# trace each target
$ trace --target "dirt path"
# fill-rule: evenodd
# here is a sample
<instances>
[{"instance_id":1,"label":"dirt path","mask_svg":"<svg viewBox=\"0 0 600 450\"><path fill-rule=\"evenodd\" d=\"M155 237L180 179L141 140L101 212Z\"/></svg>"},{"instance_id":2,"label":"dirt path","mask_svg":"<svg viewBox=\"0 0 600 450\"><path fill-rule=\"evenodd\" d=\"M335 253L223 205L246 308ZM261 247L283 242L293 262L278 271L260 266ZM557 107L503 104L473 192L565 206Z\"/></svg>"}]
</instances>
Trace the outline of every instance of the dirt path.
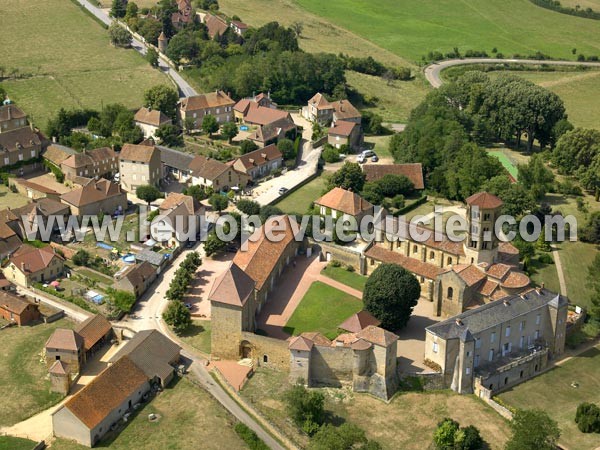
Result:
<instances>
[{"instance_id":1,"label":"dirt path","mask_svg":"<svg viewBox=\"0 0 600 450\"><path fill-rule=\"evenodd\" d=\"M567 296L567 288L563 270L560 258L559 252L556 247L557 246L552 246L552 251L558 276L561 294L564 296Z\"/></svg>"}]
</instances>

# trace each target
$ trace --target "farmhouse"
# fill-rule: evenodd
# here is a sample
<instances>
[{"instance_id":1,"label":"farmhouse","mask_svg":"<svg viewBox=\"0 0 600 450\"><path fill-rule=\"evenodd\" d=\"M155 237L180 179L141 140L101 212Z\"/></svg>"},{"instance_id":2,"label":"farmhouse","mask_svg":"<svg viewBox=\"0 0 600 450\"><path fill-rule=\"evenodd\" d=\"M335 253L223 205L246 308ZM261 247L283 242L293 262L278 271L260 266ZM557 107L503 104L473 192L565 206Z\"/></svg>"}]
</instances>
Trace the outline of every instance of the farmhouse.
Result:
<instances>
[{"instance_id":1,"label":"farmhouse","mask_svg":"<svg viewBox=\"0 0 600 450\"><path fill-rule=\"evenodd\" d=\"M23 161L27 161L35 159L40 156L43 146L42 138L39 133L28 127L23 127L0 133L0 149L3 154L0 160L0 167L4 167L13 165Z\"/></svg>"},{"instance_id":2,"label":"farmhouse","mask_svg":"<svg viewBox=\"0 0 600 450\"><path fill-rule=\"evenodd\" d=\"M56 361L61 361L68 373L75 374L79 373L85 363L84 341L82 337L73 330L58 328L54 332L47 341L44 348L45 361L48 368L52 367Z\"/></svg>"},{"instance_id":3,"label":"farmhouse","mask_svg":"<svg viewBox=\"0 0 600 450\"><path fill-rule=\"evenodd\" d=\"M338 120L328 131L328 143L339 150L344 145L350 149L355 151L361 148L363 141L363 137L360 124L353 122L342 120Z\"/></svg>"},{"instance_id":4,"label":"farmhouse","mask_svg":"<svg viewBox=\"0 0 600 450\"><path fill-rule=\"evenodd\" d=\"M22 245L9 259L8 264L4 267L3 272L6 279L20 286L27 287L36 282L44 283L52 280L62 275L64 268L64 259L56 253L51 246L46 246L41 248L37 248L29 245Z\"/></svg>"},{"instance_id":5,"label":"farmhouse","mask_svg":"<svg viewBox=\"0 0 600 450\"><path fill-rule=\"evenodd\" d=\"M264 107L266 108L277 109L277 104L273 102L270 96L270 93L265 94L261 93L252 97L245 98L237 102L234 107L234 114L236 122L243 122L246 115L251 108Z\"/></svg>"},{"instance_id":6,"label":"farmhouse","mask_svg":"<svg viewBox=\"0 0 600 450\"><path fill-rule=\"evenodd\" d=\"M70 211L69 206L50 198L41 198L19 208L13 210L13 213L19 218L17 228L19 236L24 239L26 238L30 240L41 239L41 230L45 229L52 224L52 232L59 229L59 221L61 217L66 225Z\"/></svg>"},{"instance_id":7,"label":"farmhouse","mask_svg":"<svg viewBox=\"0 0 600 450\"><path fill-rule=\"evenodd\" d=\"M211 39L218 35L222 35L226 32L229 27L226 20L216 15L210 13L206 13L203 21L206 26L208 34Z\"/></svg>"},{"instance_id":8,"label":"farmhouse","mask_svg":"<svg viewBox=\"0 0 600 450\"><path fill-rule=\"evenodd\" d=\"M179 104L179 112L180 126L185 127L187 122L191 120L193 124L192 129L197 130L201 128L204 116L211 115L215 117L218 123L233 122L233 108L235 103L227 94L222 91L215 91L215 92L189 97L182 99Z\"/></svg>"},{"instance_id":9,"label":"farmhouse","mask_svg":"<svg viewBox=\"0 0 600 450\"><path fill-rule=\"evenodd\" d=\"M231 165L223 163L214 159L205 157L201 155L196 155L193 160L189 163L189 170L192 177L191 184L206 187L211 187L216 190L226 190L234 186L242 188L246 186L251 179L251 176L242 171L238 170Z\"/></svg>"},{"instance_id":10,"label":"farmhouse","mask_svg":"<svg viewBox=\"0 0 600 450\"><path fill-rule=\"evenodd\" d=\"M66 193L61 196L61 202L69 207L72 214L77 216L88 215L96 215L103 213L112 215L117 214L121 214L127 209L127 198L126 194L117 183L103 179L98 180L93 180L84 186Z\"/></svg>"},{"instance_id":11,"label":"farmhouse","mask_svg":"<svg viewBox=\"0 0 600 450\"><path fill-rule=\"evenodd\" d=\"M142 129L145 138L155 138L156 132L161 125L171 124L172 120L160 110L154 110L150 108L143 107L138 110L134 116L134 123Z\"/></svg>"},{"instance_id":12,"label":"farmhouse","mask_svg":"<svg viewBox=\"0 0 600 450\"><path fill-rule=\"evenodd\" d=\"M151 226L152 230L152 236L160 243L169 247L174 247L179 245L183 242L194 238L200 231L201 224L200 220L205 211L204 207L193 197L178 193L169 193L166 198L159 207L159 215L153 222Z\"/></svg>"},{"instance_id":13,"label":"farmhouse","mask_svg":"<svg viewBox=\"0 0 600 450\"><path fill-rule=\"evenodd\" d=\"M153 145L143 145L125 144L119 154L120 182L124 190L128 192L135 192L138 187L144 185L159 185L161 178L161 155L159 150Z\"/></svg>"},{"instance_id":14,"label":"farmhouse","mask_svg":"<svg viewBox=\"0 0 600 450\"><path fill-rule=\"evenodd\" d=\"M129 268L114 284L116 289L132 293L137 298L141 297L147 290L157 277L157 273L156 268L147 262L142 262Z\"/></svg>"},{"instance_id":15,"label":"farmhouse","mask_svg":"<svg viewBox=\"0 0 600 450\"><path fill-rule=\"evenodd\" d=\"M307 106L302 108L302 113L303 117L312 122L316 122L324 126L335 125L337 122L342 120L356 123L360 125L362 117L359 111L347 100L342 100L331 102L321 93L317 93L312 98L308 100Z\"/></svg>"},{"instance_id":16,"label":"farmhouse","mask_svg":"<svg viewBox=\"0 0 600 450\"><path fill-rule=\"evenodd\" d=\"M275 144L284 138L288 138L294 140L296 137L297 128L295 124L291 119L286 117L287 118L279 119L271 123L258 127L256 131L249 135L247 139L252 141L262 148L271 144Z\"/></svg>"},{"instance_id":17,"label":"farmhouse","mask_svg":"<svg viewBox=\"0 0 600 450\"><path fill-rule=\"evenodd\" d=\"M38 305L30 302L24 298L16 296L0 289L0 317L2 317L6 320L13 322L20 326L27 325L40 319L41 315L39 311Z\"/></svg>"},{"instance_id":18,"label":"farmhouse","mask_svg":"<svg viewBox=\"0 0 600 450\"><path fill-rule=\"evenodd\" d=\"M104 177L111 177L114 173L118 172L118 158L116 153L111 148L105 147L89 150L83 150L83 152L72 155L61 162L60 167L67 180L73 180L77 177L99 178Z\"/></svg>"},{"instance_id":19,"label":"farmhouse","mask_svg":"<svg viewBox=\"0 0 600 450\"><path fill-rule=\"evenodd\" d=\"M233 168L238 171L248 176L253 180L260 178L283 166L283 156L275 144L271 144L264 148L255 150L238 157L233 163Z\"/></svg>"},{"instance_id":20,"label":"farmhouse","mask_svg":"<svg viewBox=\"0 0 600 450\"><path fill-rule=\"evenodd\" d=\"M3 133L27 126L28 125L27 116L19 107L9 101L5 100L0 107L0 133Z\"/></svg>"},{"instance_id":21,"label":"farmhouse","mask_svg":"<svg viewBox=\"0 0 600 450\"><path fill-rule=\"evenodd\" d=\"M424 190L424 183L423 172L421 163L393 164L377 164L364 164L361 166L366 176L366 181L378 181L386 175L406 176L413 184L415 190Z\"/></svg>"},{"instance_id":22,"label":"farmhouse","mask_svg":"<svg viewBox=\"0 0 600 450\"><path fill-rule=\"evenodd\" d=\"M331 190L321 197L315 200L315 205L319 207L320 214L324 216L330 215L335 219L342 218L347 221L351 216L359 223L365 215L374 215L374 206L359 195L351 191L338 187L336 187Z\"/></svg>"},{"instance_id":23,"label":"farmhouse","mask_svg":"<svg viewBox=\"0 0 600 450\"><path fill-rule=\"evenodd\" d=\"M53 164L55 167L60 168L62 162L68 158L73 155L78 154L76 150L69 147L54 143L51 143L47 148L43 154L43 158L47 161Z\"/></svg>"},{"instance_id":24,"label":"farmhouse","mask_svg":"<svg viewBox=\"0 0 600 450\"><path fill-rule=\"evenodd\" d=\"M426 343L425 358L442 373L452 389L460 393L474 393L489 397L536 375L547 366L549 358L563 353L565 343L568 299L560 295L539 287L520 294L507 296L502 299L465 312L454 317L426 328Z\"/></svg>"}]
</instances>

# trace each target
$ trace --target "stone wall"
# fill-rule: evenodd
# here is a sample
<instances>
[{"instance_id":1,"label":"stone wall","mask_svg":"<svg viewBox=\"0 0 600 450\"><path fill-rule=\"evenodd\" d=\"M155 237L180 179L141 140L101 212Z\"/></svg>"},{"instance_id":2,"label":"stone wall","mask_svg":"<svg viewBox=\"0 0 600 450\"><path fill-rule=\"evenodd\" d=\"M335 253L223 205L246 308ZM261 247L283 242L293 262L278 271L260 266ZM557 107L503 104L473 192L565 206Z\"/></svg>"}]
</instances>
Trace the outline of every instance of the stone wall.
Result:
<instances>
[{"instance_id":1,"label":"stone wall","mask_svg":"<svg viewBox=\"0 0 600 450\"><path fill-rule=\"evenodd\" d=\"M288 347L288 342L286 341L265 336L261 336L250 332L241 332L242 346L247 345L251 350L249 357L252 359L257 366L262 366L285 371L290 371L290 353ZM228 358L232 360L237 358Z\"/></svg>"},{"instance_id":2,"label":"stone wall","mask_svg":"<svg viewBox=\"0 0 600 450\"><path fill-rule=\"evenodd\" d=\"M320 257L322 261L330 260L339 260L344 266L350 265L354 267L357 272L360 272L361 268L361 255L356 251L348 249L334 243L320 242L315 250L320 252Z\"/></svg>"},{"instance_id":3,"label":"stone wall","mask_svg":"<svg viewBox=\"0 0 600 450\"><path fill-rule=\"evenodd\" d=\"M211 320L212 324L211 339L211 354L213 358L236 360L240 359L240 346L242 330L242 312L240 308L220 303L211 302Z\"/></svg>"},{"instance_id":4,"label":"stone wall","mask_svg":"<svg viewBox=\"0 0 600 450\"><path fill-rule=\"evenodd\" d=\"M315 345L311 354L310 369L310 379L311 385L324 385L338 387L351 383L353 378L353 350L348 347L335 347L319 346Z\"/></svg>"}]
</instances>

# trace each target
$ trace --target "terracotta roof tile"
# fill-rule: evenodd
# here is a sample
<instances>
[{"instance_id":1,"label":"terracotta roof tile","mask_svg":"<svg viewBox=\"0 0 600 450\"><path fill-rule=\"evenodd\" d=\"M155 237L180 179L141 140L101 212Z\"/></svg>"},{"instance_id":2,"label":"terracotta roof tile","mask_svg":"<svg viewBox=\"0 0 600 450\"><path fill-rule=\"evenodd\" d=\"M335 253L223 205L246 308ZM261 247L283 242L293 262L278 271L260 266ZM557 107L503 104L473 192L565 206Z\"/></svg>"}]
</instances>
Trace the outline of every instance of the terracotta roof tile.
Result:
<instances>
[{"instance_id":1,"label":"terracotta roof tile","mask_svg":"<svg viewBox=\"0 0 600 450\"><path fill-rule=\"evenodd\" d=\"M45 269L55 257L62 261L64 259L58 255L51 246L47 246L39 248L24 244L10 258L9 263L14 264L21 271L24 266L26 274L33 274Z\"/></svg>"},{"instance_id":2,"label":"terracotta roof tile","mask_svg":"<svg viewBox=\"0 0 600 450\"><path fill-rule=\"evenodd\" d=\"M236 160L241 162L245 169L250 169L254 167L259 167L272 161L282 158L283 156L281 152L274 143L263 148L258 149L241 156Z\"/></svg>"},{"instance_id":3,"label":"terracotta roof tile","mask_svg":"<svg viewBox=\"0 0 600 450\"><path fill-rule=\"evenodd\" d=\"M475 194L474 194L467 198L466 201L467 204L473 206L478 206L479 208L490 209L494 209L504 205L501 199L494 195L486 192L480 192Z\"/></svg>"},{"instance_id":4,"label":"terracotta roof tile","mask_svg":"<svg viewBox=\"0 0 600 450\"><path fill-rule=\"evenodd\" d=\"M129 144L125 144L120 152L119 157L122 160L147 163L151 161L155 153L160 151L153 146L141 145Z\"/></svg>"},{"instance_id":5,"label":"terracotta roof tile","mask_svg":"<svg viewBox=\"0 0 600 450\"><path fill-rule=\"evenodd\" d=\"M382 323L373 316L366 310L362 310L357 313L353 314L340 325L338 327L344 330L348 331L352 333L356 333L360 331L370 325L378 326Z\"/></svg>"},{"instance_id":6,"label":"terracotta roof tile","mask_svg":"<svg viewBox=\"0 0 600 450\"><path fill-rule=\"evenodd\" d=\"M93 380L65 403L64 407L68 409L91 430L98 425L113 411L117 408L136 391L141 390L142 386L148 382L148 378L140 368L128 357L124 356L104 370Z\"/></svg>"},{"instance_id":7,"label":"terracotta roof tile","mask_svg":"<svg viewBox=\"0 0 600 450\"><path fill-rule=\"evenodd\" d=\"M248 275L236 264L232 262L227 270L216 279L209 295L209 301L214 302L228 304L236 306L243 306L248 299L252 295L256 282Z\"/></svg>"},{"instance_id":8,"label":"terracotta roof tile","mask_svg":"<svg viewBox=\"0 0 600 450\"><path fill-rule=\"evenodd\" d=\"M213 180L230 168L227 164L198 154L189 164L189 170L192 172L193 176L204 178L208 180Z\"/></svg>"},{"instance_id":9,"label":"terracotta roof tile","mask_svg":"<svg viewBox=\"0 0 600 450\"><path fill-rule=\"evenodd\" d=\"M347 137L351 135L355 127L359 127L359 124L343 120L338 120L334 126L329 128L328 133L330 135Z\"/></svg>"},{"instance_id":10,"label":"terracotta roof tile","mask_svg":"<svg viewBox=\"0 0 600 450\"><path fill-rule=\"evenodd\" d=\"M51 162L57 166L59 166L64 160L77 153L77 151L69 147L57 144L50 144L46 150L43 155L45 159Z\"/></svg>"},{"instance_id":11,"label":"terracotta roof tile","mask_svg":"<svg viewBox=\"0 0 600 450\"><path fill-rule=\"evenodd\" d=\"M288 348L291 350L304 351L310 351L314 345L313 341L303 336L297 336L292 338L289 342Z\"/></svg>"},{"instance_id":12,"label":"terracotta roof tile","mask_svg":"<svg viewBox=\"0 0 600 450\"><path fill-rule=\"evenodd\" d=\"M478 292L487 297L488 297L498 288L499 284L497 282L487 279L486 280L478 289Z\"/></svg>"},{"instance_id":13,"label":"terracotta roof tile","mask_svg":"<svg viewBox=\"0 0 600 450\"><path fill-rule=\"evenodd\" d=\"M362 167L366 175L366 181L376 181L389 174L406 176L413 184L415 189L419 190L424 189L424 185L423 172L421 163L410 163L406 164L364 164Z\"/></svg>"},{"instance_id":14,"label":"terracotta roof tile","mask_svg":"<svg viewBox=\"0 0 600 450\"><path fill-rule=\"evenodd\" d=\"M322 334L318 332L303 332L305 333L301 333L301 336L311 340L314 344L324 346L330 346L333 342L327 338Z\"/></svg>"},{"instance_id":15,"label":"terracotta roof tile","mask_svg":"<svg viewBox=\"0 0 600 450\"><path fill-rule=\"evenodd\" d=\"M148 262L143 261L140 263L138 263L130 267L128 271L124 273L121 279L125 278L130 282L132 286L142 289L147 279L149 279L156 275L156 270L154 266Z\"/></svg>"},{"instance_id":16,"label":"terracotta roof tile","mask_svg":"<svg viewBox=\"0 0 600 450\"><path fill-rule=\"evenodd\" d=\"M225 93L222 91L208 93L184 98L180 101L180 106L183 111L195 111L217 107L234 106L235 102Z\"/></svg>"},{"instance_id":17,"label":"terracotta roof tile","mask_svg":"<svg viewBox=\"0 0 600 450\"><path fill-rule=\"evenodd\" d=\"M284 119L292 119L288 112L268 107L260 106L254 102L250 102L244 117L245 123L260 125L266 125Z\"/></svg>"},{"instance_id":18,"label":"terracotta roof tile","mask_svg":"<svg viewBox=\"0 0 600 450\"><path fill-rule=\"evenodd\" d=\"M13 313L19 315L24 312L27 307L33 304L24 298L18 297L14 295L8 293L4 291L0 291L0 308Z\"/></svg>"},{"instance_id":19,"label":"terracotta roof tile","mask_svg":"<svg viewBox=\"0 0 600 450\"><path fill-rule=\"evenodd\" d=\"M318 109L321 110L329 109L333 109L333 105L326 98L323 94L319 93L316 93L312 98L308 100L308 104L313 105Z\"/></svg>"},{"instance_id":20,"label":"terracotta roof tile","mask_svg":"<svg viewBox=\"0 0 600 450\"><path fill-rule=\"evenodd\" d=\"M84 340L84 344L86 351L90 349L111 330L111 325L105 317L100 314L95 314L95 315L87 319L75 328L75 332L79 334Z\"/></svg>"},{"instance_id":21,"label":"terracotta roof tile","mask_svg":"<svg viewBox=\"0 0 600 450\"><path fill-rule=\"evenodd\" d=\"M22 186L29 189L45 194L54 195L58 195L59 193L53 189L49 188L49 187L20 178L17 179L13 182Z\"/></svg>"},{"instance_id":22,"label":"terracotta roof tile","mask_svg":"<svg viewBox=\"0 0 600 450\"><path fill-rule=\"evenodd\" d=\"M398 336L393 333L376 326L370 325L364 329L357 333L356 334L357 338L363 339L374 344L386 347L398 340Z\"/></svg>"},{"instance_id":23,"label":"terracotta roof tile","mask_svg":"<svg viewBox=\"0 0 600 450\"><path fill-rule=\"evenodd\" d=\"M155 110L143 107L138 110L134 116L134 121L153 126L158 127L164 124L171 123L171 119L165 114L159 110Z\"/></svg>"},{"instance_id":24,"label":"terracotta roof tile","mask_svg":"<svg viewBox=\"0 0 600 450\"><path fill-rule=\"evenodd\" d=\"M286 249L295 239L295 232L299 232L300 225L296 223L294 228L292 228L291 222L296 220L286 215L272 217L262 226L253 233L248 240L248 249L245 251L239 250L232 261L238 266L255 281L257 290L261 289ZM271 241L265 236L270 233L277 238L278 242ZM281 232L278 228L284 228Z\"/></svg>"},{"instance_id":25,"label":"terracotta roof tile","mask_svg":"<svg viewBox=\"0 0 600 450\"><path fill-rule=\"evenodd\" d=\"M334 113L336 120L353 119L357 119L361 118L361 113L354 107L350 101L346 100L338 100L340 101L332 102L331 104L334 110Z\"/></svg>"},{"instance_id":26,"label":"terracotta roof tile","mask_svg":"<svg viewBox=\"0 0 600 450\"><path fill-rule=\"evenodd\" d=\"M49 373L57 375L67 375L68 372L66 366L62 361L58 360L56 360L52 365L49 370Z\"/></svg>"},{"instance_id":27,"label":"terracotta roof tile","mask_svg":"<svg viewBox=\"0 0 600 450\"><path fill-rule=\"evenodd\" d=\"M24 118L27 116L19 107L14 104L9 104L0 106L0 122L11 121L9 120Z\"/></svg>"},{"instance_id":28,"label":"terracotta roof tile","mask_svg":"<svg viewBox=\"0 0 600 450\"><path fill-rule=\"evenodd\" d=\"M212 14L207 14L205 20L205 24L207 28L208 33L211 38L214 38L217 34L222 35L225 33L228 28L227 23L221 18Z\"/></svg>"},{"instance_id":29,"label":"terracotta roof tile","mask_svg":"<svg viewBox=\"0 0 600 450\"><path fill-rule=\"evenodd\" d=\"M468 265L456 265L452 268L467 285L468 286L472 286L486 279L486 274L474 265L470 264Z\"/></svg>"},{"instance_id":30,"label":"terracotta roof tile","mask_svg":"<svg viewBox=\"0 0 600 450\"><path fill-rule=\"evenodd\" d=\"M160 210L165 211L175 208L183 204L187 210L190 215L195 215L203 209L200 203L194 198L190 196L180 193L170 192L164 200L159 207Z\"/></svg>"},{"instance_id":31,"label":"terracotta roof tile","mask_svg":"<svg viewBox=\"0 0 600 450\"><path fill-rule=\"evenodd\" d=\"M120 185L114 182L102 178L96 181L94 180L84 186L61 195L61 200L66 203L79 207L104 201L115 196L126 196L126 194L121 190Z\"/></svg>"},{"instance_id":32,"label":"terracotta roof tile","mask_svg":"<svg viewBox=\"0 0 600 450\"><path fill-rule=\"evenodd\" d=\"M358 215L373 208L373 205L356 193L343 189L339 187L335 187L314 202L315 204L343 212L343 213L354 216Z\"/></svg>"},{"instance_id":33,"label":"terracotta roof tile","mask_svg":"<svg viewBox=\"0 0 600 450\"><path fill-rule=\"evenodd\" d=\"M497 263L490 265L486 272L488 275L498 280L503 280L506 275L511 271L511 266L501 263Z\"/></svg>"},{"instance_id":34,"label":"terracotta roof tile","mask_svg":"<svg viewBox=\"0 0 600 450\"><path fill-rule=\"evenodd\" d=\"M84 342L82 337L74 331L69 329L62 329L60 328L55 330L53 334L50 336L45 345L45 348L49 348L63 350L77 351L84 347Z\"/></svg>"},{"instance_id":35,"label":"terracotta roof tile","mask_svg":"<svg viewBox=\"0 0 600 450\"><path fill-rule=\"evenodd\" d=\"M382 247L377 245L374 245L365 252L365 256L369 257L381 262L397 264L414 274L433 280L440 274L443 272L443 269L433 265L425 263L413 258L407 257L399 253Z\"/></svg>"},{"instance_id":36,"label":"terracotta roof tile","mask_svg":"<svg viewBox=\"0 0 600 450\"><path fill-rule=\"evenodd\" d=\"M501 286L510 289L526 288L525 287L529 286L530 282L530 278L522 272L511 271L506 278L502 281Z\"/></svg>"},{"instance_id":37,"label":"terracotta roof tile","mask_svg":"<svg viewBox=\"0 0 600 450\"><path fill-rule=\"evenodd\" d=\"M19 149L19 145L26 150L41 145L42 140L39 134L34 131L29 127L24 127L0 133L0 149L4 149L9 151L15 151Z\"/></svg>"}]
</instances>

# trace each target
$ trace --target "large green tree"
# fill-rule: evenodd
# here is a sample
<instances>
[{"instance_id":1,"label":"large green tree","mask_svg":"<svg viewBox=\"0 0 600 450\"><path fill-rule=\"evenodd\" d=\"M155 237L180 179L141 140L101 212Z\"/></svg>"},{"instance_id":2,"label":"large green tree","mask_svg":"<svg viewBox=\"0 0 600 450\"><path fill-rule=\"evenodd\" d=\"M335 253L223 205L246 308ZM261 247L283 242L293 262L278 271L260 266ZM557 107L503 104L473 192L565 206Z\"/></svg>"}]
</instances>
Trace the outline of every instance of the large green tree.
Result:
<instances>
[{"instance_id":1,"label":"large green tree","mask_svg":"<svg viewBox=\"0 0 600 450\"><path fill-rule=\"evenodd\" d=\"M177 126L172 124L162 124L158 129L155 134L156 137L160 139L160 144L165 146L172 147L184 147L184 141L181 129Z\"/></svg>"},{"instance_id":2,"label":"large green tree","mask_svg":"<svg viewBox=\"0 0 600 450\"><path fill-rule=\"evenodd\" d=\"M535 409L530 410L517 410L510 424L512 435L506 445L506 450L555 450L557 441L560 436L560 430L556 422L547 415L543 410Z\"/></svg>"},{"instance_id":3,"label":"large green tree","mask_svg":"<svg viewBox=\"0 0 600 450\"><path fill-rule=\"evenodd\" d=\"M157 85L147 90L144 94L144 107L150 108L161 111L170 117L175 118L177 103L179 100L179 96L176 90L166 85Z\"/></svg>"},{"instance_id":4,"label":"large green tree","mask_svg":"<svg viewBox=\"0 0 600 450\"><path fill-rule=\"evenodd\" d=\"M158 199L162 197L162 193L160 191L156 186L152 185L143 185L136 188L136 196L141 200L145 201L149 204Z\"/></svg>"},{"instance_id":5,"label":"large green tree","mask_svg":"<svg viewBox=\"0 0 600 450\"><path fill-rule=\"evenodd\" d=\"M541 199L547 192L552 190L554 185L554 175L551 170L546 167L542 155L536 154L532 156L527 164L522 164L518 165L519 183L526 189L530 191L534 198Z\"/></svg>"},{"instance_id":6,"label":"large green tree","mask_svg":"<svg viewBox=\"0 0 600 450\"><path fill-rule=\"evenodd\" d=\"M321 427L318 432L314 434L308 447L309 450L378 450L382 448L377 441L368 440L364 430L353 424L346 422L339 426L336 426L331 424L327 424Z\"/></svg>"},{"instance_id":7,"label":"large green tree","mask_svg":"<svg viewBox=\"0 0 600 450\"><path fill-rule=\"evenodd\" d=\"M117 47L129 47L132 41L132 36L127 30L122 27L115 21L109 27L108 31L111 44Z\"/></svg>"},{"instance_id":8,"label":"large green tree","mask_svg":"<svg viewBox=\"0 0 600 450\"><path fill-rule=\"evenodd\" d=\"M167 324L171 326L178 333L186 330L192 323L190 311L188 309L181 301L175 300L170 300L165 311L163 314L163 318Z\"/></svg>"},{"instance_id":9,"label":"large green tree","mask_svg":"<svg viewBox=\"0 0 600 450\"><path fill-rule=\"evenodd\" d=\"M363 295L363 302L366 310L375 316L382 323L382 327L391 330L398 330L406 326L414 308L417 304L421 291L419 283L415 276L399 265L384 263L375 269L366 283Z\"/></svg>"},{"instance_id":10,"label":"large green tree","mask_svg":"<svg viewBox=\"0 0 600 450\"><path fill-rule=\"evenodd\" d=\"M324 395L320 392L306 389L302 384L298 383L293 386L285 393L284 398L288 408L288 412L295 424L305 432L310 435L314 434L325 421L325 414L324 403L325 399Z\"/></svg>"},{"instance_id":11,"label":"large green tree","mask_svg":"<svg viewBox=\"0 0 600 450\"><path fill-rule=\"evenodd\" d=\"M209 135L209 138L214 133L218 131L219 127L218 123L216 119L213 115L209 114L208 114L203 117L202 122L202 129L205 133Z\"/></svg>"},{"instance_id":12,"label":"large green tree","mask_svg":"<svg viewBox=\"0 0 600 450\"><path fill-rule=\"evenodd\" d=\"M552 161L561 173L569 175L574 174L576 170L583 166L589 167L600 152L600 131L589 129L577 128L562 135L558 141L552 153Z\"/></svg>"},{"instance_id":13,"label":"large green tree","mask_svg":"<svg viewBox=\"0 0 600 450\"><path fill-rule=\"evenodd\" d=\"M345 162L341 168L332 174L328 182L328 189L332 189L335 187L340 187L347 190L351 190L358 193L362 190L365 183L366 177L365 173L362 171L361 166L357 163Z\"/></svg>"}]
</instances>

